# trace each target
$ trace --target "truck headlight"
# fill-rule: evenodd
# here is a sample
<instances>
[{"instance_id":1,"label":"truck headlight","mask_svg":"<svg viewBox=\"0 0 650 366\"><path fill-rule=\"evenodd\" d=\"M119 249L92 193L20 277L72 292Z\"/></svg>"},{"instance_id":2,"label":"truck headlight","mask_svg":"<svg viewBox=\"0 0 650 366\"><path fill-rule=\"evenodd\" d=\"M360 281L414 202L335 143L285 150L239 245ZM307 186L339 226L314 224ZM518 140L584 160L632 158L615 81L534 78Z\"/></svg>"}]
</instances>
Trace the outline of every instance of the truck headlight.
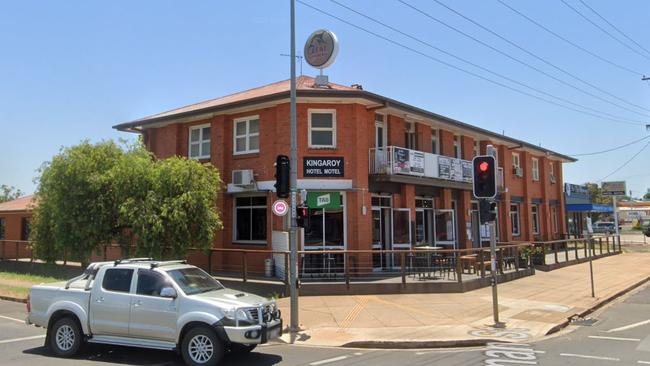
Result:
<instances>
[{"instance_id":1,"label":"truck headlight","mask_svg":"<svg viewBox=\"0 0 650 366\"><path fill-rule=\"evenodd\" d=\"M232 308L225 311L225 317L232 320L238 319L237 320L247 321L251 322L253 320L249 313L243 309Z\"/></svg>"}]
</instances>

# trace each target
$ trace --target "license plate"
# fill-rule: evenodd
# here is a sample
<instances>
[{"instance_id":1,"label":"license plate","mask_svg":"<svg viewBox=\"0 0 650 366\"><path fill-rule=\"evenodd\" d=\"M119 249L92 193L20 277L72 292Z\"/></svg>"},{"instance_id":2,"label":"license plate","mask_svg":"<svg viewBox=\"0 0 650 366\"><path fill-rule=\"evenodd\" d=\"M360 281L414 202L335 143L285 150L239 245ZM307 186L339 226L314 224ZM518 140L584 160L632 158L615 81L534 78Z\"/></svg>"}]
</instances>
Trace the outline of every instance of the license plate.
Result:
<instances>
[{"instance_id":1,"label":"license plate","mask_svg":"<svg viewBox=\"0 0 650 366\"><path fill-rule=\"evenodd\" d=\"M271 339L278 338L281 334L281 328L279 327L275 327L277 328L271 329L269 330L267 334L268 334L267 339Z\"/></svg>"}]
</instances>

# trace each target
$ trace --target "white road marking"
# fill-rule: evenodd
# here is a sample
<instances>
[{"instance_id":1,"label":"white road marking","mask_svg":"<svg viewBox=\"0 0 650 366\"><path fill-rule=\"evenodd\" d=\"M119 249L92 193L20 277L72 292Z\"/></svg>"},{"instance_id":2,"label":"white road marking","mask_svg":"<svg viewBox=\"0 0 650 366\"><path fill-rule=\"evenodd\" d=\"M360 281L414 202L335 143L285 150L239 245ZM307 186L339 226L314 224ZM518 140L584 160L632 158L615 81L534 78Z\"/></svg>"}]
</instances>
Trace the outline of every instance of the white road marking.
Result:
<instances>
[{"instance_id":1,"label":"white road marking","mask_svg":"<svg viewBox=\"0 0 650 366\"><path fill-rule=\"evenodd\" d=\"M625 326L608 330L607 332L616 332L630 329L647 324L650 324L650 320L646 320L644 321L643 321L635 323Z\"/></svg>"},{"instance_id":2,"label":"white road marking","mask_svg":"<svg viewBox=\"0 0 650 366\"><path fill-rule=\"evenodd\" d=\"M588 338L597 339L609 340L626 341L640 342L642 340L635 338L626 338L616 337L598 336L588 336Z\"/></svg>"},{"instance_id":3,"label":"white road marking","mask_svg":"<svg viewBox=\"0 0 650 366\"><path fill-rule=\"evenodd\" d=\"M13 321L19 322L24 324L25 322L25 320L22 320L10 317L0 315L0 318Z\"/></svg>"},{"instance_id":4,"label":"white road marking","mask_svg":"<svg viewBox=\"0 0 650 366\"><path fill-rule=\"evenodd\" d=\"M620 359L619 358L607 357L597 356L585 355L575 354L565 353L561 353L560 356L571 357L583 358L588 359L607 360L612 361L620 361Z\"/></svg>"},{"instance_id":5,"label":"white road marking","mask_svg":"<svg viewBox=\"0 0 650 366\"><path fill-rule=\"evenodd\" d=\"M0 341L0 344L3 344L17 342L31 340L35 339L44 338L47 336L45 335L37 335L39 336L35 336L20 338L5 340Z\"/></svg>"},{"instance_id":6,"label":"white road marking","mask_svg":"<svg viewBox=\"0 0 650 366\"><path fill-rule=\"evenodd\" d=\"M348 358L348 356L338 356L340 357L336 357L319 361L313 362L308 365L315 366L316 366L329 363L334 362L340 361Z\"/></svg>"},{"instance_id":7,"label":"white road marking","mask_svg":"<svg viewBox=\"0 0 650 366\"><path fill-rule=\"evenodd\" d=\"M650 366L650 362L648 361L637 361L638 364L649 364Z\"/></svg>"}]
</instances>

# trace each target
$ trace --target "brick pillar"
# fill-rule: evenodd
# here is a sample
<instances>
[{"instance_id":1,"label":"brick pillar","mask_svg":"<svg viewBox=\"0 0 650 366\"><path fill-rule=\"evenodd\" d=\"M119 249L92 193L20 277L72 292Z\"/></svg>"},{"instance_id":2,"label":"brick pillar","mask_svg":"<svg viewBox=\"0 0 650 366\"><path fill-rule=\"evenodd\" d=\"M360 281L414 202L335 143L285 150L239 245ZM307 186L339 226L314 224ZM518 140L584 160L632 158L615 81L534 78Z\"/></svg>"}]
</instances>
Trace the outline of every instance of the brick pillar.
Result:
<instances>
[{"instance_id":1,"label":"brick pillar","mask_svg":"<svg viewBox=\"0 0 650 366\"><path fill-rule=\"evenodd\" d=\"M392 115L388 115L388 120L387 124L388 128L388 145L393 146L406 147L405 136L405 122L402 118Z\"/></svg>"},{"instance_id":2,"label":"brick pillar","mask_svg":"<svg viewBox=\"0 0 650 366\"><path fill-rule=\"evenodd\" d=\"M425 152L432 153L431 134L431 128L429 125L418 123L416 123L416 130L417 142L418 150Z\"/></svg>"},{"instance_id":3,"label":"brick pillar","mask_svg":"<svg viewBox=\"0 0 650 366\"><path fill-rule=\"evenodd\" d=\"M472 248L472 242L468 236L467 233L468 224L470 227L472 222L470 212L471 208L472 192L464 190L459 192L457 204L458 232L459 244L459 248Z\"/></svg>"},{"instance_id":4,"label":"brick pillar","mask_svg":"<svg viewBox=\"0 0 650 366\"><path fill-rule=\"evenodd\" d=\"M454 136L452 132L446 130L440 129L439 132L439 140L441 145L440 150L440 154L445 156L454 157L454 151L453 140Z\"/></svg>"}]
</instances>

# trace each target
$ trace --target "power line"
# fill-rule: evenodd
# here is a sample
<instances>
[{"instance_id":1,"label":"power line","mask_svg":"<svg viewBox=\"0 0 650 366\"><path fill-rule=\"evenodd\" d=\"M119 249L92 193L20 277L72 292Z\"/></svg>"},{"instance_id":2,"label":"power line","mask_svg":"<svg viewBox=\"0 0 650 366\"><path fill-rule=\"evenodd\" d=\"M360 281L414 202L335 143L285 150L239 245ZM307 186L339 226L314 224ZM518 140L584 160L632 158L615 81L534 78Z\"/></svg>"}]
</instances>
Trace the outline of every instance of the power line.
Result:
<instances>
[{"instance_id":1,"label":"power line","mask_svg":"<svg viewBox=\"0 0 650 366\"><path fill-rule=\"evenodd\" d=\"M511 59L561 83L583 93L620 108L645 117L650 117L647 114L628 108L592 93L552 75L513 56L492 46L461 30L455 27L450 25L419 8L402 0L397 0L402 4L418 12L428 18L489 48ZM563 73L568 76L589 86L622 102L643 110L650 111L650 110L620 98L589 82L561 68L510 40L457 11L438 0L432 0L477 26L490 33L531 56Z\"/></svg>"},{"instance_id":2,"label":"power line","mask_svg":"<svg viewBox=\"0 0 650 366\"><path fill-rule=\"evenodd\" d=\"M650 135L644 137L625 144L617 147L605 150L595 152L576 154L569 154L569 156L577 157L578 156L585 156L596 155L610 152L618 150L637 143L646 139L650 138Z\"/></svg>"},{"instance_id":3,"label":"power line","mask_svg":"<svg viewBox=\"0 0 650 366\"><path fill-rule=\"evenodd\" d=\"M561 35L555 32L547 27L506 3L502 0L495 0L513 12L517 14L550 34L574 47L606 63L618 68L622 70L638 76L643 74L643 73L619 64L615 62L605 58L585 48Z\"/></svg>"},{"instance_id":4,"label":"power line","mask_svg":"<svg viewBox=\"0 0 650 366\"><path fill-rule=\"evenodd\" d=\"M650 145L650 141L644 145L641 149L628 160L611 173L599 180L599 182L601 182L608 178L622 169L626 166L643 151L646 147Z\"/></svg>"},{"instance_id":5,"label":"power line","mask_svg":"<svg viewBox=\"0 0 650 366\"><path fill-rule=\"evenodd\" d=\"M626 34L613 24L605 18L598 12L584 1L583 0L579 0L582 4L592 12L597 15L597 16L620 34L633 43L646 52L650 54L650 51L637 42Z\"/></svg>"},{"instance_id":6,"label":"power line","mask_svg":"<svg viewBox=\"0 0 650 366\"><path fill-rule=\"evenodd\" d=\"M623 123L627 122L644 123L644 121L623 118L618 116L579 104L528 85L504 75L491 70L440 48L432 44L414 36L367 15L335 0L330 0L331 2L360 16L382 26L424 45L437 51L491 74L509 81L513 83L547 96L575 106L611 117L612 118L603 118L605 119Z\"/></svg>"},{"instance_id":7,"label":"power line","mask_svg":"<svg viewBox=\"0 0 650 366\"><path fill-rule=\"evenodd\" d=\"M608 119L596 114L584 111L558 103L524 91L465 69L454 65L409 46L377 33L345 20L337 16L316 7L301 0L296 0L298 3L337 20L343 23L397 46L417 54L448 67L475 77L488 82L510 90L542 101L563 108L577 112L594 116L603 119ZM618 122L623 123L637 125L643 125L640 123Z\"/></svg>"},{"instance_id":8,"label":"power line","mask_svg":"<svg viewBox=\"0 0 650 366\"><path fill-rule=\"evenodd\" d=\"M650 60L650 57L646 56L624 42L615 36L586 16L576 8L572 6L564 0L560 0L563 4L569 8L585 20L619 43L630 50L644 58Z\"/></svg>"}]
</instances>

